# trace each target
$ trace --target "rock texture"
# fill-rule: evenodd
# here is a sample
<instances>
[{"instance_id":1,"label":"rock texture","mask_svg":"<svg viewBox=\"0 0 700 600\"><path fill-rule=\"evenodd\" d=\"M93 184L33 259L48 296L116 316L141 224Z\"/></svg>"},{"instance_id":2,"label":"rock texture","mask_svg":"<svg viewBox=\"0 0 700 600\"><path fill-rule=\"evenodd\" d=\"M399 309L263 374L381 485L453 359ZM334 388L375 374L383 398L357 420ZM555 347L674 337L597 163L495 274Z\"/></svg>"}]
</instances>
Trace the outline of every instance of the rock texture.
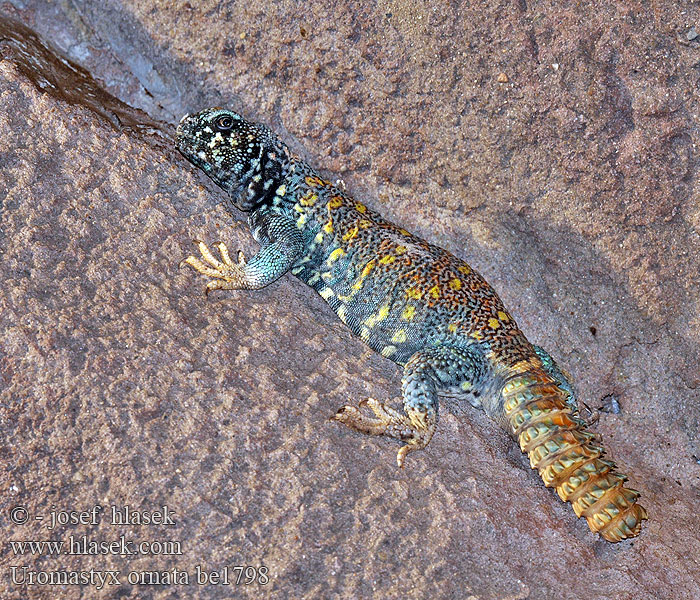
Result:
<instances>
[{"instance_id":1,"label":"rock texture","mask_svg":"<svg viewBox=\"0 0 700 600\"><path fill-rule=\"evenodd\" d=\"M78 539L182 542L179 555L18 555L7 542L0 560L1 599L337 598L689 599L700 598L700 403L700 200L697 169L700 14L670 1L621 5L502 2L474 4L425 1L267 3L79 1L58 4L27 0L2 5L3 15L21 20L91 72L106 90L143 114L118 104L99 112L87 85L81 99L24 72L17 45L0 40L0 520L4 541ZM453 402L443 402L439 431L426 451L411 455L405 470L396 471L392 443L355 435L326 421L348 399L395 396L400 372L349 335L320 298L290 276L257 294L218 293L204 299L201 279L177 266L197 237L250 251L255 247L244 227L219 204L223 197L154 132L156 118L168 135L182 112L223 103L270 124L305 157L391 219L469 260L495 286L529 338L547 349L569 371L583 401L601 417L594 427L642 497L651 517L639 539L614 545L596 539L538 479L512 441L483 415ZM52 510L87 511L95 505L174 510L175 525L68 524L46 529ZM24 565L35 571L119 571L119 585L15 585L10 568ZM195 571L262 565L269 569L269 584L231 585L197 585ZM174 570L189 573L190 585L129 583L128 574ZM13 525L10 510L26 505L30 521Z\"/></svg>"}]
</instances>

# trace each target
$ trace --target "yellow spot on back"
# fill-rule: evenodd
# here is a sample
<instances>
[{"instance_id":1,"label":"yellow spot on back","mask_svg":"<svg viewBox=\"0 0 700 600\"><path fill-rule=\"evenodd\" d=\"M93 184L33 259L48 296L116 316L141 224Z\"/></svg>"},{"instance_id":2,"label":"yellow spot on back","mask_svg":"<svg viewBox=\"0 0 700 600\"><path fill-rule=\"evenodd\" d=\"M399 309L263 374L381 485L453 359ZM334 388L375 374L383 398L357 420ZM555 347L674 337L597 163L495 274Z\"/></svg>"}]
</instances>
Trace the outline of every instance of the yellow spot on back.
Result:
<instances>
[{"instance_id":1,"label":"yellow spot on back","mask_svg":"<svg viewBox=\"0 0 700 600\"><path fill-rule=\"evenodd\" d=\"M363 279L367 277L373 269L374 268L376 263L374 259L373 259L367 263L364 268L361 274L361 278Z\"/></svg>"},{"instance_id":2,"label":"yellow spot on back","mask_svg":"<svg viewBox=\"0 0 700 600\"><path fill-rule=\"evenodd\" d=\"M387 358L388 358L397 352L395 351L397 350L395 346L389 345L390 346L385 346L381 351L381 355Z\"/></svg>"},{"instance_id":3,"label":"yellow spot on back","mask_svg":"<svg viewBox=\"0 0 700 600\"><path fill-rule=\"evenodd\" d=\"M343 201L342 197L338 196L334 196L328 201L327 206L330 209L334 209L339 207L343 205Z\"/></svg>"},{"instance_id":4,"label":"yellow spot on back","mask_svg":"<svg viewBox=\"0 0 700 600\"><path fill-rule=\"evenodd\" d=\"M423 295L422 291L416 288L410 288L405 291L407 292L406 293L407 297L414 299L421 299Z\"/></svg>"},{"instance_id":5,"label":"yellow spot on back","mask_svg":"<svg viewBox=\"0 0 700 600\"><path fill-rule=\"evenodd\" d=\"M334 228L332 220L330 220L324 225L323 229L326 233L330 234L334 232Z\"/></svg>"},{"instance_id":6,"label":"yellow spot on back","mask_svg":"<svg viewBox=\"0 0 700 600\"><path fill-rule=\"evenodd\" d=\"M415 314L415 307L411 305L407 305L404 309L401 316L402 319L408 321L412 320Z\"/></svg>"},{"instance_id":7,"label":"yellow spot on back","mask_svg":"<svg viewBox=\"0 0 700 600\"><path fill-rule=\"evenodd\" d=\"M389 312L389 305L385 305L380 308L378 312L370 315L363 323L365 325L370 328L374 327L377 323L383 320L388 316Z\"/></svg>"},{"instance_id":8,"label":"yellow spot on back","mask_svg":"<svg viewBox=\"0 0 700 600\"><path fill-rule=\"evenodd\" d=\"M501 324L498 320L498 319L491 317L488 321L489 326L493 329L495 329L499 328Z\"/></svg>"},{"instance_id":9,"label":"yellow spot on back","mask_svg":"<svg viewBox=\"0 0 700 600\"><path fill-rule=\"evenodd\" d=\"M361 273L357 281L353 284L351 293L347 296L344 296L344 301L348 301L354 296L356 292L360 291L363 287L364 281L370 273L374 267L376 263L375 259L373 259L366 264Z\"/></svg>"},{"instance_id":10,"label":"yellow spot on back","mask_svg":"<svg viewBox=\"0 0 700 600\"><path fill-rule=\"evenodd\" d=\"M402 329L402 330L397 331L392 337L391 341L395 343L401 343L405 342L407 338L406 331Z\"/></svg>"},{"instance_id":11,"label":"yellow spot on back","mask_svg":"<svg viewBox=\"0 0 700 600\"><path fill-rule=\"evenodd\" d=\"M345 250L342 248L338 248L335 250L328 256L327 261L328 264L331 264L337 260L344 255L345 255Z\"/></svg>"},{"instance_id":12,"label":"yellow spot on back","mask_svg":"<svg viewBox=\"0 0 700 600\"><path fill-rule=\"evenodd\" d=\"M399 231L402 235L410 235L410 232L402 228L400 228Z\"/></svg>"},{"instance_id":13,"label":"yellow spot on back","mask_svg":"<svg viewBox=\"0 0 700 600\"><path fill-rule=\"evenodd\" d=\"M386 255L379 260L380 264L390 264L394 262L395 260L395 256L390 255Z\"/></svg>"},{"instance_id":14,"label":"yellow spot on back","mask_svg":"<svg viewBox=\"0 0 700 600\"><path fill-rule=\"evenodd\" d=\"M439 285L436 284L436 285L432 287L429 291L430 295L435 299L439 298L440 294L440 290Z\"/></svg>"},{"instance_id":15,"label":"yellow spot on back","mask_svg":"<svg viewBox=\"0 0 700 600\"><path fill-rule=\"evenodd\" d=\"M469 274L472 272L471 268L467 265L461 265L458 267L458 271L464 274Z\"/></svg>"},{"instance_id":16,"label":"yellow spot on back","mask_svg":"<svg viewBox=\"0 0 700 600\"><path fill-rule=\"evenodd\" d=\"M364 229L368 228L372 226L372 222L367 219L361 219L359 222L359 227L363 229Z\"/></svg>"},{"instance_id":17,"label":"yellow spot on back","mask_svg":"<svg viewBox=\"0 0 700 600\"><path fill-rule=\"evenodd\" d=\"M314 241L314 242L318 243L322 243L323 239L323 234L320 232L315 236Z\"/></svg>"},{"instance_id":18,"label":"yellow spot on back","mask_svg":"<svg viewBox=\"0 0 700 600\"><path fill-rule=\"evenodd\" d=\"M285 195L286 191L286 186L283 184L278 187L276 191L276 195L283 197Z\"/></svg>"},{"instance_id":19,"label":"yellow spot on back","mask_svg":"<svg viewBox=\"0 0 700 600\"><path fill-rule=\"evenodd\" d=\"M505 323L506 323L509 321L509 317L506 313L502 311L498 311L497 315L499 319Z\"/></svg>"},{"instance_id":20,"label":"yellow spot on back","mask_svg":"<svg viewBox=\"0 0 700 600\"><path fill-rule=\"evenodd\" d=\"M457 324L453 323L448 326L448 330L450 333L454 333L456 332L458 327Z\"/></svg>"},{"instance_id":21,"label":"yellow spot on back","mask_svg":"<svg viewBox=\"0 0 700 600\"><path fill-rule=\"evenodd\" d=\"M342 239L346 242L357 237L357 236L359 232L359 227L356 225L344 235Z\"/></svg>"},{"instance_id":22,"label":"yellow spot on back","mask_svg":"<svg viewBox=\"0 0 700 600\"><path fill-rule=\"evenodd\" d=\"M306 184L312 187L317 187L323 185L323 181L319 178L314 176L307 176L305 179Z\"/></svg>"},{"instance_id":23,"label":"yellow spot on back","mask_svg":"<svg viewBox=\"0 0 700 600\"><path fill-rule=\"evenodd\" d=\"M479 331L475 331L471 333L470 332L470 337L471 337L479 341L483 340L484 338L483 334Z\"/></svg>"},{"instance_id":24,"label":"yellow spot on back","mask_svg":"<svg viewBox=\"0 0 700 600\"><path fill-rule=\"evenodd\" d=\"M462 284L461 280L457 278L450 279L449 286L451 289L456 291L461 289L462 285Z\"/></svg>"},{"instance_id":25,"label":"yellow spot on back","mask_svg":"<svg viewBox=\"0 0 700 600\"><path fill-rule=\"evenodd\" d=\"M301 214L297 220L297 226L300 227L304 225L308 220L308 215L304 214Z\"/></svg>"},{"instance_id":26,"label":"yellow spot on back","mask_svg":"<svg viewBox=\"0 0 700 600\"><path fill-rule=\"evenodd\" d=\"M365 213L367 209L365 205L359 202L356 202L355 204L355 208L358 212L363 213Z\"/></svg>"},{"instance_id":27,"label":"yellow spot on back","mask_svg":"<svg viewBox=\"0 0 700 600\"><path fill-rule=\"evenodd\" d=\"M407 250L406 246L400 245L395 248L395 254L401 256L399 255L403 255Z\"/></svg>"},{"instance_id":28,"label":"yellow spot on back","mask_svg":"<svg viewBox=\"0 0 700 600\"><path fill-rule=\"evenodd\" d=\"M318 195L312 192L309 192L299 200L299 203L304 206L313 206L318 199Z\"/></svg>"},{"instance_id":29,"label":"yellow spot on back","mask_svg":"<svg viewBox=\"0 0 700 600\"><path fill-rule=\"evenodd\" d=\"M469 391L472 387L472 386L471 382L467 381L464 381L460 386L461 389L465 391Z\"/></svg>"}]
</instances>

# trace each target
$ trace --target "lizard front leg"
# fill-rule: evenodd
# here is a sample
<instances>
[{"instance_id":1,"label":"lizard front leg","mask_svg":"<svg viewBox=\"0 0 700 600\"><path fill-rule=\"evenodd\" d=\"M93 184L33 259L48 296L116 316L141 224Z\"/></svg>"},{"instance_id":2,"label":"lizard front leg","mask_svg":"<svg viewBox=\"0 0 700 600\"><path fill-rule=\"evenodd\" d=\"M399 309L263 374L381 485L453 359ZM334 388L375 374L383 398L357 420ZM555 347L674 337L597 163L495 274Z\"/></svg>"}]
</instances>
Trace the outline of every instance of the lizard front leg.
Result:
<instances>
[{"instance_id":1,"label":"lizard front leg","mask_svg":"<svg viewBox=\"0 0 700 600\"><path fill-rule=\"evenodd\" d=\"M470 348L437 347L416 352L405 365L402 384L404 414L385 404L371 398L360 402L358 407L346 405L341 407L332 419L340 422L358 431L371 435L384 435L404 442L397 455L397 465L402 468L406 455L411 451L424 448L430 441L437 426L438 414L438 390L458 388L466 392L481 381L485 372L484 358L478 350ZM360 410L365 405L374 412L374 417L367 416Z\"/></svg>"},{"instance_id":2,"label":"lizard front leg","mask_svg":"<svg viewBox=\"0 0 700 600\"><path fill-rule=\"evenodd\" d=\"M260 250L250 261L246 262L242 252L238 252L238 262L234 263L231 259L226 245L221 242L215 244L221 256L221 261L215 257L204 242L195 240L203 260L190 255L182 264L187 264L200 273L213 279L206 284L205 293L218 289L259 289L273 282L286 273L301 255L303 250L302 237L294 221L283 215L267 212L255 220L254 236L261 244Z\"/></svg>"}]
</instances>

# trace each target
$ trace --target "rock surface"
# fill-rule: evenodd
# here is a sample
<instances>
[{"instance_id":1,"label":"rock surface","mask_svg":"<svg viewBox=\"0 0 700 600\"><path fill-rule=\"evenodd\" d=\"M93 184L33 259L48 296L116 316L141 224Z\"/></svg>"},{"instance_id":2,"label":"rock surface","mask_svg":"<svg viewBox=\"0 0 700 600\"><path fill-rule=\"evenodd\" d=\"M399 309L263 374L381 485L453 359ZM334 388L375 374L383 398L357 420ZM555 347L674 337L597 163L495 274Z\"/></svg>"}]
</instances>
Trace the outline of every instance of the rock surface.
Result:
<instances>
[{"instance_id":1,"label":"rock surface","mask_svg":"<svg viewBox=\"0 0 700 600\"><path fill-rule=\"evenodd\" d=\"M127 105L142 109L143 130L124 122L118 107L104 113L19 72L17 48L0 41L0 279L0 518L4 541L89 539L181 542L181 555L18 555L9 544L0 558L0 599L334 598L602 599L700 598L700 403L700 200L697 171L700 39L690 34L700 15L668 0L625 8L584 2L563 10L560 3L492 2L466 9L455 3L401 1L276 3L105 2L47 3L29 0L3 5L4 15L21 20L81 64ZM307 159L393 220L469 260L497 289L531 341L544 346L569 371L584 403L601 414L594 428L642 498L650 517L639 539L612 545L596 538L538 478L513 442L482 414L453 402L443 402L439 431L425 452L411 454L404 470L396 471L392 442L359 436L326 421L347 399L396 396L401 373L351 336L319 297L290 276L258 293L202 294L203 280L176 265L192 251L193 236L253 251L241 214L228 215L217 190L158 137L147 133L157 118L169 134L182 112L224 103L271 125ZM97 504L154 511L165 505L175 514L173 525L110 525L107 514L95 524L63 524L48 532L51 510L87 511ZM38 571L119 571L119 585L13 585L11 566ZM269 568L269 584L229 585L196 585L196 566L208 571L243 565ZM189 586L129 583L128 575L176 570L190 574ZM20 525L9 521L14 506L27 506L30 521Z\"/></svg>"}]
</instances>

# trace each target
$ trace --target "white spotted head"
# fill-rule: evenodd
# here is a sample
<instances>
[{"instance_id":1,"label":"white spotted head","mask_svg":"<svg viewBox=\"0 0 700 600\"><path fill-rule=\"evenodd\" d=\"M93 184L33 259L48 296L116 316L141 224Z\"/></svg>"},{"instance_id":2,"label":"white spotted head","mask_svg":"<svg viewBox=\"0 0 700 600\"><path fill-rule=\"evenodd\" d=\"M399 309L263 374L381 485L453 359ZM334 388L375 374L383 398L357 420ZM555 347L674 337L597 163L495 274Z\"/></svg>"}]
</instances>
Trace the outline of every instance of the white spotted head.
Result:
<instances>
[{"instance_id":1,"label":"white spotted head","mask_svg":"<svg viewBox=\"0 0 700 600\"><path fill-rule=\"evenodd\" d=\"M189 160L204 171L208 176L229 193L234 204L243 211L249 211L261 205L271 201L285 174L289 161L289 153L285 145L264 125L248 122L240 115L232 111L218 108L212 108L182 118L176 132L176 144L179 151Z\"/></svg>"}]
</instances>

